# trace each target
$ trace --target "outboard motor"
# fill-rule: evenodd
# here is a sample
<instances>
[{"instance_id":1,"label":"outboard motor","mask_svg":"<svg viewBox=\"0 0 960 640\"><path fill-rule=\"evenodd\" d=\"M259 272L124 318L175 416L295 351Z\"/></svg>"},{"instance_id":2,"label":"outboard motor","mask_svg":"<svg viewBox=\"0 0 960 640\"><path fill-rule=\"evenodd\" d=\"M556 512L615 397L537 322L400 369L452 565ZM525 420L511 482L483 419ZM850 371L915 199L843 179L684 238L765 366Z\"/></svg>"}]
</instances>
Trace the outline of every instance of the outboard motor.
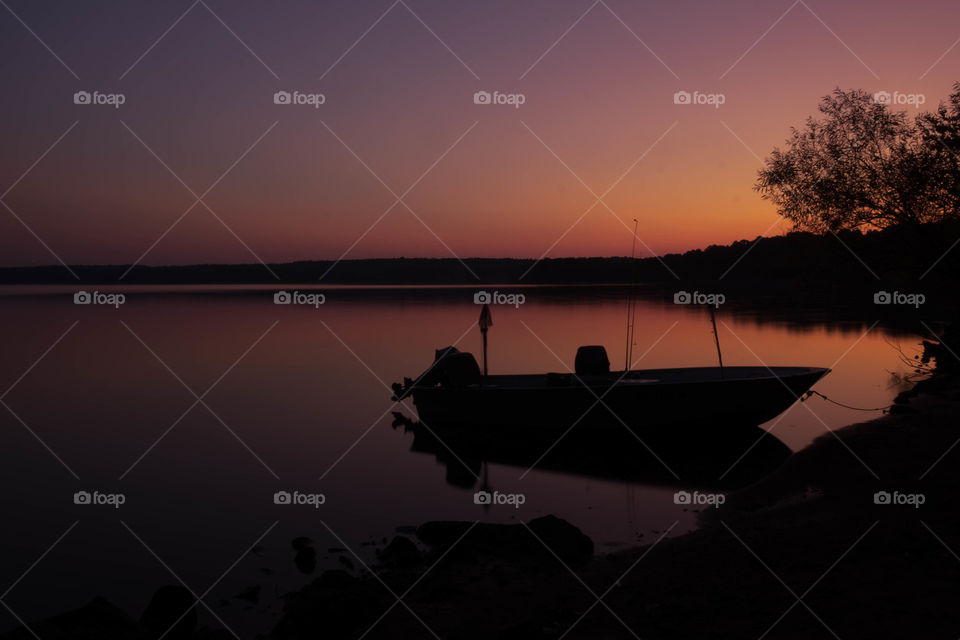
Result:
<instances>
[{"instance_id":1,"label":"outboard motor","mask_svg":"<svg viewBox=\"0 0 960 640\"><path fill-rule=\"evenodd\" d=\"M610 373L610 363L605 348L601 345L592 345L590 346L582 346L578 348L575 360L575 373L578 375L606 375Z\"/></svg>"},{"instance_id":2,"label":"outboard motor","mask_svg":"<svg viewBox=\"0 0 960 640\"><path fill-rule=\"evenodd\" d=\"M435 350L435 360L429 369L415 380L405 377L403 383L394 383L392 387L394 401L399 401L408 395L415 385L419 387L433 387L438 385L450 387L464 387L474 384L479 384L482 378L479 367L473 355L467 352L461 352L453 346Z\"/></svg>"},{"instance_id":3,"label":"outboard motor","mask_svg":"<svg viewBox=\"0 0 960 640\"><path fill-rule=\"evenodd\" d=\"M480 369L473 355L467 352L458 352L446 355L438 366L442 368L440 385L461 388L482 382Z\"/></svg>"}]
</instances>

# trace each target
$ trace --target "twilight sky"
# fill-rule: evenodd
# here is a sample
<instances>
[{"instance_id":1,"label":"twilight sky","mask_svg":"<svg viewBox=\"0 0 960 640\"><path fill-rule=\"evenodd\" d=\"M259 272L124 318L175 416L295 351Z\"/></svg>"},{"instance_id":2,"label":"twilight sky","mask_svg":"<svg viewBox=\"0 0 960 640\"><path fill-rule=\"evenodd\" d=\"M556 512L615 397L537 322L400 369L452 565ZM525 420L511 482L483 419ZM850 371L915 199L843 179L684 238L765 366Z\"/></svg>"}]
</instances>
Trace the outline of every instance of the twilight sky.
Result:
<instances>
[{"instance_id":1,"label":"twilight sky","mask_svg":"<svg viewBox=\"0 0 960 640\"><path fill-rule=\"evenodd\" d=\"M955 1L812 0L632 2L621 0L455 0L350 1L255 0L1 0L0 5L0 132L0 264L241 262L400 256L466 257L623 255L629 251L633 217L639 219L640 254L673 252L788 230L751 188L760 162L835 86L924 95L930 109L960 80L960 22ZM324 94L324 105L273 103L277 91ZM477 91L523 94L523 105L473 103ZM674 104L677 91L722 94L723 104ZM78 91L123 95L123 105L73 103Z\"/></svg>"}]
</instances>

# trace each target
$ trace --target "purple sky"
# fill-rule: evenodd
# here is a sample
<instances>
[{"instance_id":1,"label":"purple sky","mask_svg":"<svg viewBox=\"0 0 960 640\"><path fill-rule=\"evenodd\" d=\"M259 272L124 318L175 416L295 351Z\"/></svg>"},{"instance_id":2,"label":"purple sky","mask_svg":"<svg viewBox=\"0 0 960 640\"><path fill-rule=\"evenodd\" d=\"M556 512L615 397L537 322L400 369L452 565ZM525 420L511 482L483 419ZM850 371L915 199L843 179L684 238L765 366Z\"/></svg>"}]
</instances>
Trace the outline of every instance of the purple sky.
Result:
<instances>
[{"instance_id":1,"label":"purple sky","mask_svg":"<svg viewBox=\"0 0 960 640\"><path fill-rule=\"evenodd\" d=\"M339 2L207 0L199 2L5 0L0 9L0 57L5 98L0 105L0 194L0 264L242 262L392 256L502 256L621 255L629 250L632 218L638 218L642 254L676 251L788 230L751 189L760 160L836 86L923 96L930 109L960 77L960 23L952 2L646 2L559 0L520 3L467 1ZM123 94L122 106L73 104L76 91ZM324 105L273 104L275 91L324 94ZM476 91L522 94L522 106L473 104ZM677 91L722 96L722 106L674 104Z\"/></svg>"}]
</instances>

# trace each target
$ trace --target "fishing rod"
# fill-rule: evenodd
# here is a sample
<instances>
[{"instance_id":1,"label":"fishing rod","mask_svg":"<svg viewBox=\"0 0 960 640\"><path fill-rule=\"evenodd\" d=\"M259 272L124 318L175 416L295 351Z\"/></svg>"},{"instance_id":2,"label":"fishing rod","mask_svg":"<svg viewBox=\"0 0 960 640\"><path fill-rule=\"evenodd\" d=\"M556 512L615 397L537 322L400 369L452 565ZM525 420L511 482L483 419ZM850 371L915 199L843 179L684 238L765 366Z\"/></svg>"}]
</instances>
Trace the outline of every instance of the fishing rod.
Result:
<instances>
[{"instance_id":1,"label":"fishing rod","mask_svg":"<svg viewBox=\"0 0 960 640\"><path fill-rule=\"evenodd\" d=\"M633 218L634 224L633 236L632 240L630 269L631 273L627 310L626 331L625 366L624 373L628 373L631 367L633 345L634 341L635 312L634 291L636 277L635 256L635 251L638 220Z\"/></svg>"}]
</instances>

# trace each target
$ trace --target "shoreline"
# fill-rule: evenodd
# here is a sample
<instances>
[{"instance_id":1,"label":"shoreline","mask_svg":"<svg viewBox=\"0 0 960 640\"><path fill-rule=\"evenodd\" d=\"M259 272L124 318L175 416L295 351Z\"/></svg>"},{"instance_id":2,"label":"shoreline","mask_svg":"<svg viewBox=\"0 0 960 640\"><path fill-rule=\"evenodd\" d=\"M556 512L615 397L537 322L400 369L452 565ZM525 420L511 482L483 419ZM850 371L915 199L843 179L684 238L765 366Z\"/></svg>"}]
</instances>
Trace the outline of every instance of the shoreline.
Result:
<instances>
[{"instance_id":1,"label":"shoreline","mask_svg":"<svg viewBox=\"0 0 960 640\"><path fill-rule=\"evenodd\" d=\"M960 437L960 381L919 382L914 397L896 412L824 434L760 482L733 493L721 508L702 511L700 529L640 547L585 559L561 554L518 554L515 549L527 532L499 533L508 540L470 540L467 552L446 557L418 583L415 579L439 556L464 544L438 544L408 569L386 566L381 576L392 587L417 586L403 601L443 638L558 638L572 627L566 638L622 638L753 637L802 638L817 637L865 638L914 636L921 627L926 637L953 637L960 628L960 616L952 605L960 594L960 557L960 519L954 507L960 471L945 454ZM356 579L330 572L290 598L285 616L272 638L297 639L328 628L331 613L339 613L340 638L366 630L361 621L383 588L369 578ZM371 638L424 633L423 624L397 606L367 634ZM875 504L874 494L883 490L892 495L923 495L923 504ZM358 600L369 605L352 609Z\"/></svg>"},{"instance_id":2,"label":"shoreline","mask_svg":"<svg viewBox=\"0 0 960 640\"><path fill-rule=\"evenodd\" d=\"M900 397L895 412L824 434L758 482L729 494L723 506L701 510L698 530L600 556L591 540L565 521L549 516L522 524L506 525L435 522L420 526L414 535L399 535L378 553L375 575L328 569L303 589L288 594L280 621L268 637L277 640L319 637L342 638L432 637L427 628L444 638L718 638L901 637L922 631L925 637L954 637L960 628L960 614L952 606L960 593L960 516L955 508L960 469L953 461L960 451L960 385L957 377L939 376L921 382ZM73 637L83 630L105 637L148 638L156 636L135 619L98 597L82 608L29 625L46 640ZM874 494L885 491L891 495L923 495L922 504L875 504ZM226 630L184 629L183 639L232 637ZM176 620L176 608L191 603L186 596L161 616L162 620ZM8 640L33 636L21 629L0 636Z\"/></svg>"}]
</instances>

